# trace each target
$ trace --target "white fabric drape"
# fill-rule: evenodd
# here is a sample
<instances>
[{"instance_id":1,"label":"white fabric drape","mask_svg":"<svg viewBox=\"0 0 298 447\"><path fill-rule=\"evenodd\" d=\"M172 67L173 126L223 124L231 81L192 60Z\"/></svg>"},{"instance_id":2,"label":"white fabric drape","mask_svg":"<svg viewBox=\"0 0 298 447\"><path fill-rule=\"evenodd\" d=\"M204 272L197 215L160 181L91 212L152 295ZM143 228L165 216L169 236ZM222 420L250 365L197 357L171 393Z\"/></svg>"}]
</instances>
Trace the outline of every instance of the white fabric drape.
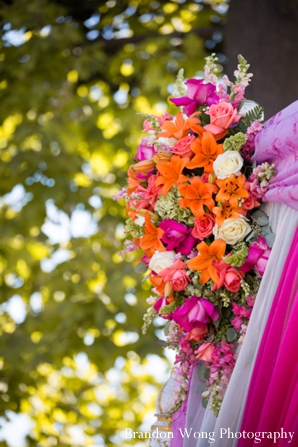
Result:
<instances>
[{"instance_id":1,"label":"white fabric drape","mask_svg":"<svg viewBox=\"0 0 298 447\"><path fill-rule=\"evenodd\" d=\"M216 447L236 447L238 440L225 437L220 438L220 429L229 429L234 433L240 430L247 392L257 352L280 277L298 222L298 211L288 207L284 204L278 203L266 204L265 210L268 216L272 230L276 237L263 279L259 290L248 327L244 342L242 346L229 384L217 419L210 410L204 410L201 405L201 399L197 392L197 371L195 371L190 390L188 409L186 421L186 427L198 432L215 432L215 442L211 444ZM207 439L191 437L183 440L183 447L205 447L210 445Z\"/></svg>"}]
</instances>

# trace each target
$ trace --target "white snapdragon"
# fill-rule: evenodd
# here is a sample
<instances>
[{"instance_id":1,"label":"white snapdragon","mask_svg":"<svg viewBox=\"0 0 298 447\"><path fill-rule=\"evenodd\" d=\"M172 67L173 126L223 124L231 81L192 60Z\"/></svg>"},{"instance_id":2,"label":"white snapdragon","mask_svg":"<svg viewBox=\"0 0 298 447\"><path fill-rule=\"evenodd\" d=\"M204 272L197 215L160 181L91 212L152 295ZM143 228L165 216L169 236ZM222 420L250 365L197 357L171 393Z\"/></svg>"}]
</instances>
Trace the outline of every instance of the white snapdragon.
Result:
<instances>
[{"instance_id":1,"label":"white snapdragon","mask_svg":"<svg viewBox=\"0 0 298 447\"><path fill-rule=\"evenodd\" d=\"M170 147L171 149L173 146L177 141L175 138L169 138L161 137L156 140L157 145L158 144L161 145L165 145Z\"/></svg>"}]
</instances>

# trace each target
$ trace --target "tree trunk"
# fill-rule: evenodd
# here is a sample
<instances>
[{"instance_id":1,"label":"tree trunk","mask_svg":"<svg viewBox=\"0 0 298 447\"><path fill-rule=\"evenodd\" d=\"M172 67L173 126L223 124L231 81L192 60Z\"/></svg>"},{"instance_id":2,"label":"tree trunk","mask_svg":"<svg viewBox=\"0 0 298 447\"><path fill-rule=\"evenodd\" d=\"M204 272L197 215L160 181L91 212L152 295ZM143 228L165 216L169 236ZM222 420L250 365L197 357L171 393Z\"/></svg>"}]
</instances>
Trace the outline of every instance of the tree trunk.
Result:
<instances>
[{"instance_id":1,"label":"tree trunk","mask_svg":"<svg viewBox=\"0 0 298 447\"><path fill-rule=\"evenodd\" d=\"M225 53L228 59L226 71L231 79L237 62L237 54L242 54L251 65L250 70L254 75L251 85L247 91L246 97L255 101L265 107L265 118L267 119L291 103L298 99L298 59L297 55L298 37L298 21L297 0L232 0L228 16L228 20L225 30Z\"/></svg>"}]
</instances>

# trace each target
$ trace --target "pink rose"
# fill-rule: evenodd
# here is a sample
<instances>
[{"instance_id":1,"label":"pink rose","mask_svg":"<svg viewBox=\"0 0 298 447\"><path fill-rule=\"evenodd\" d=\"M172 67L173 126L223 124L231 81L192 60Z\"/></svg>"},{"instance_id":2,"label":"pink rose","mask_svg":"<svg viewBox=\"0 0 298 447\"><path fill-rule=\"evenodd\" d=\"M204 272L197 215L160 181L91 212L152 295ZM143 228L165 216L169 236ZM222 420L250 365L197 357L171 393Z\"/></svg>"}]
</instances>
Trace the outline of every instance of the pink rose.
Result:
<instances>
[{"instance_id":1,"label":"pink rose","mask_svg":"<svg viewBox=\"0 0 298 447\"><path fill-rule=\"evenodd\" d=\"M241 115L237 115L237 110L233 107L231 103L225 102L219 102L221 103L211 105L209 111L207 112L210 116L210 124L206 125L204 129L213 133L214 135L219 134L230 127L233 124L237 123L241 117Z\"/></svg>"},{"instance_id":2,"label":"pink rose","mask_svg":"<svg viewBox=\"0 0 298 447\"><path fill-rule=\"evenodd\" d=\"M260 203L251 196L250 196L246 198L242 204L242 208L245 210L250 210L261 205Z\"/></svg>"},{"instance_id":3,"label":"pink rose","mask_svg":"<svg viewBox=\"0 0 298 447\"><path fill-rule=\"evenodd\" d=\"M229 267L226 271L224 282L224 284L229 291L234 292L238 292L241 286L241 281L244 277L244 274L238 270L234 267Z\"/></svg>"},{"instance_id":4,"label":"pink rose","mask_svg":"<svg viewBox=\"0 0 298 447\"><path fill-rule=\"evenodd\" d=\"M241 280L245 277L244 273L240 271L236 268L232 267L223 260L219 263L213 263L219 277L219 282L213 286L213 291L218 289L224 285L229 291L234 292L238 292L241 286Z\"/></svg>"},{"instance_id":5,"label":"pink rose","mask_svg":"<svg viewBox=\"0 0 298 447\"><path fill-rule=\"evenodd\" d=\"M164 244L167 244L167 251L175 250L177 253L181 253L183 255L187 255L190 253L197 243L197 239L192 235L192 229L187 227L187 225L178 222L172 219L165 219L159 224L159 228L165 231L161 239Z\"/></svg>"},{"instance_id":6,"label":"pink rose","mask_svg":"<svg viewBox=\"0 0 298 447\"><path fill-rule=\"evenodd\" d=\"M213 231L213 227L215 226L215 216L211 213L205 213L203 219L195 218L194 223L194 227L192 231L192 235L196 238L200 240L202 240L212 235Z\"/></svg>"},{"instance_id":7,"label":"pink rose","mask_svg":"<svg viewBox=\"0 0 298 447\"><path fill-rule=\"evenodd\" d=\"M190 280L186 273L187 267L185 263L180 260L178 260L169 267L159 272L159 276L161 276L166 284L169 281L171 286L174 291L180 291L185 290Z\"/></svg>"},{"instance_id":8,"label":"pink rose","mask_svg":"<svg viewBox=\"0 0 298 447\"><path fill-rule=\"evenodd\" d=\"M212 355L215 349L215 347L212 343L208 342L205 342L207 343L203 343L195 352L196 355L198 359L208 362L211 362L212 360Z\"/></svg>"},{"instance_id":9,"label":"pink rose","mask_svg":"<svg viewBox=\"0 0 298 447\"><path fill-rule=\"evenodd\" d=\"M180 326L184 328L185 331L189 332L195 327L200 327L204 324L207 324L211 319L214 321L218 320L219 316L219 312L217 308L209 301L201 297L192 296L192 297L186 299L183 305L179 307L174 311L173 316L174 321Z\"/></svg>"},{"instance_id":10,"label":"pink rose","mask_svg":"<svg viewBox=\"0 0 298 447\"><path fill-rule=\"evenodd\" d=\"M249 197L245 198L244 203L243 201L242 206L243 210L250 210L261 205L250 193ZM250 187L251 183L247 182L246 182L243 188L249 192L250 192Z\"/></svg>"},{"instance_id":11,"label":"pink rose","mask_svg":"<svg viewBox=\"0 0 298 447\"><path fill-rule=\"evenodd\" d=\"M263 237L259 236L258 235L258 239L250 245L249 249L249 253L247 258L245 262L240 268L241 271L247 273L255 267L261 276L263 276L269 257L271 250L266 241Z\"/></svg>"},{"instance_id":12,"label":"pink rose","mask_svg":"<svg viewBox=\"0 0 298 447\"><path fill-rule=\"evenodd\" d=\"M202 326L193 328L187 335L186 338L187 341L194 341L198 342L203 340L208 333L208 329L206 325L201 324L201 325Z\"/></svg>"},{"instance_id":13,"label":"pink rose","mask_svg":"<svg viewBox=\"0 0 298 447\"><path fill-rule=\"evenodd\" d=\"M181 156L182 157L187 157L191 158L194 156L194 152L190 149L190 145L193 140L195 140L195 136L191 135L193 136L187 136L183 138L182 138L175 143L172 148L172 152Z\"/></svg>"},{"instance_id":14,"label":"pink rose","mask_svg":"<svg viewBox=\"0 0 298 447\"><path fill-rule=\"evenodd\" d=\"M210 106L210 105L218 102L219 98L216 93L216 88L214 84L208 83L204 83L204 79L196 79L192 78L185 83L187 87L187 91L186 96L178 98L172 98L169 100L177 106L183 106L183 112L188 116L192 115L197 109L199 105L203 106L204 105Z\"/></svg>"}]
</instances>

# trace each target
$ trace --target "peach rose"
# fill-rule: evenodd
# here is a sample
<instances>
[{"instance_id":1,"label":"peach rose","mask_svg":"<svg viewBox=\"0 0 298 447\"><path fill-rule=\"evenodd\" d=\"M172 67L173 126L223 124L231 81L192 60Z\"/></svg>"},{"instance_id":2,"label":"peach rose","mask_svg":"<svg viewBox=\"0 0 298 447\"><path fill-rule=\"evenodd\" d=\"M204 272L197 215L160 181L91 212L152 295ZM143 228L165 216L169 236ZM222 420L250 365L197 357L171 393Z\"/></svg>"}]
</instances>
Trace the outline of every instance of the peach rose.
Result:
<instances>
[{"instance_id":1,"label":"peach rose","mask_svg":"<svg viewBox=\"0 0 298 447\"><path fill-rule=\"evenodd\" d=\"M202 324L200 327L196 327L191 330L187 335L186 339L187 341L191 341L193 340L197 342L202 341L208 333L208 329L207 326Z\"/></svg>"},{"instance_id":2,"label":"peach rose","mask_svg":"<svg viewBox=\"0 0 298 447\"><path fill-rule=\"evenodd\" d=\"M211 362L212 360L212 355L215 349L215 347L212 343L208 342L204 342L199 348L199 349L194 352L196 355L198 359L208 362Z\"/></svg>"},{"instance_id":3,"label":"peach rose","mask_svg":"<svg viewBox=\"0 0 298 447\"><path fill-rule=\"evenodd\" d=\"M192 136L187 136L175 142L172 148L172 152L181 156L182 157L187 157L191 158L194 156L194 152L190 149L190 145L193 140L195 140L195 138L192 134Z\"/></svg>"},{"instance_id":4,"label":"peach rose","mask_svg":"<svg viewBox=\"0 0 298 447\"><path fill-rule=\"evenodd\" d=\"M237 115L237 110L233 107L231 103L225 102L224 101L217 104L211 105L208 113L210 116L210 124L206 125L204 129L213 133L214 135L219 134L230 127L233 124L237 123L241 117L241 115Z\"/></svg>"},{"instance_id":5,"label":"peach rose","mask_svg":"<svg viewBox=\"0 0 298 447\"><path fill-rule=\"evenodd\" d=\"M223 260L219 263L213 263L219 277L219 282L213 286L213 291L218 289L224 285L229 291L234 292L238 292L241 286L241 282L244 277L244 274L236 268L231 266Z\"/></svg>"},{"instance_id":6,"label":"peach rose","mask_svg":"<svg viewBox=\"0 0 298 447\"><path fill-rule=\"evenodd\" d=\"M186 273L187 267L185 263L180 260L178 260L169 267L158 273L160 277L161 276L166 283L169 282L171 286L174 291L180 291L185 290L190 280Z\"/></svg>"},{"instance_id":7,"label":"peach rose","mask_svg":"<svg viewBox=\"0 0 298 447\"><path fill-rule=\"evenodd\" d=\"M215 226L215 217L213 214L209 213L205 213L203 219L195 218L194 223L194 227L192 231L192 235L196 238L200 240L202 240L212 235L214 224Z\"/></svg>"},{"instance_id":8,"label":"peach rose","mask_svg":"<svg viewBox=\"0 0 298 447\"><path fill-rule=\"evenodd\" d=\"M260 206L260 203L251 196L250 196L246 198L242 204L242 208L245 210L250 210L258 206Z\"/></svg>"}]
</instances>

